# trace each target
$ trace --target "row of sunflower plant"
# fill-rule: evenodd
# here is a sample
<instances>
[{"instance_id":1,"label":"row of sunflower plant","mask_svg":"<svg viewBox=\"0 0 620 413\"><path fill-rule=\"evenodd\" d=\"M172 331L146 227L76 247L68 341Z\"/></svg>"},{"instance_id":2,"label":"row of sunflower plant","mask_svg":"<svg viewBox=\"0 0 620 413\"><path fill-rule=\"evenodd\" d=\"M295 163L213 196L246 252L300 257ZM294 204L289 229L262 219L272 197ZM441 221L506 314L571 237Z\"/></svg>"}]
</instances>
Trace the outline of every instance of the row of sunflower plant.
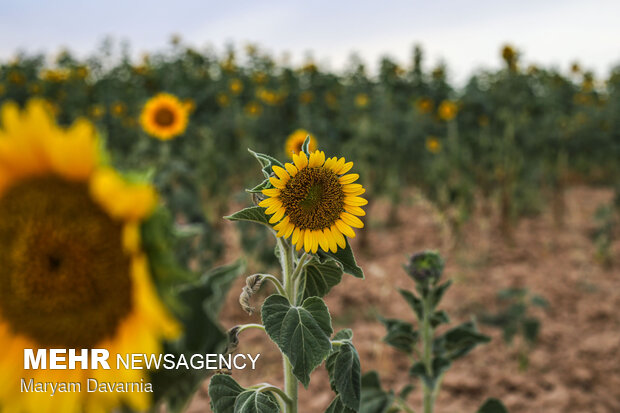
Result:
<instances>
[{"instance_id":1,"label":"row of sunflower plant","mask_svg":"<svg viewBox=\"0 0 620 413\"><path fill-rule=\"evenodd\" d=\"M404 199L404 188L416 187L434 206L450 232L457 235L477 206L497 213L502 231L509 237L516 218L537 211L550 199L558 225L562 224L565 188L573 182L610 183L617 178L618 138L620 91L620 72L614 70L607 79L598 79L575 63L567 72L524 64L519 52L508 45L501 50L502 69L477 71L458 89L448 82L448 68L441 65L427 71L422 49L415 47L410 64L403 66L387 58L381 60L377 74L370 73L360 59L353 57L343 73L325 71L311 61L297 68L250 45L242 53L231 46L222 52L209 48L198 51L177 38L161 53L145 55L138 63L108 41L90 58L78 59L66 51L59 54L52 65L42 56L21 55L0 65L0 99L23 103L32 96L43 98L65 126L80 116L89 118L104 133L109 149L122 169L153 169L155 183L175 217L185 224L185 262L208 265L223 251L217 229L231 202L230 188L244 188L251 180L251 173L244 167L246 147L262 152L289 156L307 134L312 134L320 148L354 157L367 174L363 177L369 201L387 196L394 207L388 223L396 223L398 206ZM245 227L247 246L258 256L269 257L269 251L259 251L267 233Z\"/></svg>"}]
</instances>

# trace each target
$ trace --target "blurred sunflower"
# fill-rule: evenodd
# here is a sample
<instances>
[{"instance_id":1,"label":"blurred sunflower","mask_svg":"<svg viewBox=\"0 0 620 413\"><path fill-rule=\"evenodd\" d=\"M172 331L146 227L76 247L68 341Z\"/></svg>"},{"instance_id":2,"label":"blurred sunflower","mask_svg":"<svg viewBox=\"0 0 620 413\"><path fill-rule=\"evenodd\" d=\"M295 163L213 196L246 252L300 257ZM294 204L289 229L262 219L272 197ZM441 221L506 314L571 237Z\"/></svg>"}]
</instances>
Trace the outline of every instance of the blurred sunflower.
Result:
<instances>
[{"instance_id":1,"label":"blurred sunflower","mask_svg":"<svg viewBox=\"0 0 620 413\"><path fill-rule=\"evenodd\" d=\"M143 108L140 118L141 125L145 132L161 140L170 140L185 132L188 122L188 107L175 96L167 93L160 93L147 101Z\"/></svg>"},{"instance_id":2,"label":"blurred sunflower","mask_svg":"<svg viewBox=\"0 0 620 413\"><path fill-rule=\"evenodd\" d=\"M127 110L127 107L125 103L121 102L116 102L111 105L110 112L115 116L119 117L125 114Z\"/></svg>"},{"instance_id":3,"label":"blurred sunflower","mask_svg":"<svg viewBox=\"0 0 620 413\"><path fill-rule=\"evenodd\" d=\"M438 108L438 115L441 120L447 121L451 121L456 117L458 110L457 104L454 102L449 100L445 100L441 102Z\"/></svg>"},{"instance_id":4,"label":"blurred sunflower","mask_svg":"<svg viewBox=\"0 0 620 413\"><path fill-rule=\"evenodd\" d=\"M218 93L216 97L216 100L218 104L218 106L223 107L227 107L230 103L230 98L227 94L223 93Z\"/></svg>"},{"instance_id":5,"label":"blurred sunflower","mask_svg":"<svg viewBox=\"0 0 620 413\"><path fill-rule=\"evenodd\" d=\"M235 78L230 81L229 86L230 92L235 95L236 95L240 94L243 90L243 84L241 80Z\"/></svg>"},{"instance_id":6,"label":"blurred sunflower","mask_svg":"<svg viewBox=\"0 0 620 413\"><path fill-rule=\"evenodd\" d=\"M355 96L355 106L359 108L364 108L368 106L370 100L368 95L365 93L360 93Z\"/></svg>"},{"instance_id":7,"label":"blurred sunflower","mask_svg":"<svg viewBox=\"0 0 620 413\"><path fill-rule=\"evenodd\" d=\"M247 115L251 117L259 117L262 112L262 106L258 103L254 101L251 101L245 105L244 109Z\"/></svg>"},{"instance_id":8,"label":"blurred sunflower","mask_svg":"<svg viewBox=\"0 0 620 413\"><path fill-rule=\"evenodd\" d=\"M427 97L422 97L416 101L416 107L419 112L423 114L425 114L430 113L433 109L433 100Z\"/></svg>"},{"instance_id":9,"label":"blurred sunflower","mask_svg":"<svg viewBox=\"0 0 620 413\"><path fill-rule=\"evenodd\" d=\"M5 93L6 89L5 85L1 83L0 84L0 96L1 96Z\"/></svg>"},{"instance_id":10,"label":"blurred sunflower","mask_svg":"<svg viewBox=\"0 0 620 413\"><path fill-rule=\"evenodd\" d=\"M428 136L426 140L426 145L425 145L427 150L432 153L435 154L439 153L441 150L441 144L438 138L434 136Z\"/></svg>"},{"instance_id":11,"label":"blurred sunflower","mask_svg":"<svg viewBox=\"0 0 620 413\"><path fill-rule=\"evenodd\" d=\"M292 158L294 154L299 154L302 150L302 146L306 138L310 137L309 147L309 151L312 152L316 150L317 146L317 142L314 135L303 129L299 129L290 134L285 144L285 150L288 155Z\"/></svg>"},{"instance_id":12,"label":"blurred sunflower","mask_svg":"<svg viewBox=\"0 0 620 413\"><path fill-rule=\"evenodd\" d=\"M324 251L336 252L338 248L346 248L345 236L352 238L356 236L352 228L363 228L363 222L356 216L364 216L366 212L360 207L368 203L366 199L360 197L365 191L361 184L353 183L359 178L359 174L345 174L353 167L353 162L346 163L343 157L326 159L324 152L316 150L308 156L303 152L293 155L293 163L286 163L284 168L272 166L276 176L269 179L274 188L261 191L268 198L260 202L259 206L266 208L266 215L272 215L269 222L274 225L278 237L290 237L297 250L304 248L306 252L316 253L319 247Z\"/></svg>"},{"instance_id":13,"label":"blurred sunflower","mask_svg":"<svg viewBox=\"0 0 620 413\"><path fill-rule=\"evenodd\" d=\"M93 126L87 120L77 120L68 130L58 127L40 100L31 100L23 112L13 103L4 104L0 110L0 237L0 364L0 405L4 412L103 412L125 405L138 410L148 409L150 402L148 393L93 393L83 392L57 393L53 398L46 393L22 393L16 390L18 378L32 378L36 381L79 382L85 389L87 380L139 382L147 377L143 370L23 370L23 349L77 348L106 348L114 361L116 354L137 353L157 353L161 351L161 340L178 335L178 325L169 315L159 298L150 277L147 259L141 248L140 227L156 205L156 193L148 184L128 184L111 168L104 166Z\"/></svg>"}]
</instances>

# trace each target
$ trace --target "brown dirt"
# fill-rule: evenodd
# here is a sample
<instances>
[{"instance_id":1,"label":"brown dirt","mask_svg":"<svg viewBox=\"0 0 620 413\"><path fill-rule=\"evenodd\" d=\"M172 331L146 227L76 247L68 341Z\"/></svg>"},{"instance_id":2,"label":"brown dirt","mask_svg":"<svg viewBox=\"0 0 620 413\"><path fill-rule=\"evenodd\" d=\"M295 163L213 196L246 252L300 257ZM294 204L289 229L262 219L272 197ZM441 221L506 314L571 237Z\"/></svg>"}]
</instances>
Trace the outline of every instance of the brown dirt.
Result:
<instances>
[{"instance_id":1,"label":"brown dirt","mask_svg":"<svg viewBox=\"0 0 620 413\"><path fill-rule=\"evenodd\" d=\"M442 250L441 228L430 208L422 202L411 202L399 210L399 226L388 228L380 224L388 217L389 205L377 201L370 212L369 239L374 251L358 251L353 241L359 262L366 274L366 281L347 276L326 298L336 328L351 327L355 334L354 342L360 354L363 371L379 370L384 387L398 391L407 383L409 362L406 357L382 342L385 330L376 320L375 314L412 319L409 308L396 291L397 287L413 289L412 283L400 267L409 254L425 249L439 249L447 260L445 277L456 281L444 299L442 307L451 315L452 323L462 322L483 309L494 309L496 291L509 287L527 287L530 291L543 295L550 303L550 309L534 311L543 323L539 342L530 353L530 365L527 371L519 372L516 347L504 344L499 331L481 325L482 331L494 337L490 344L478 348L464 358L456 362L446 376L436 409L437 413L475 412L485 398L500 397L512 413L563 412L620 413L620 279L618 274L620 242L614 244L613 258L617 261L608 269L594 262L595 251L590 235L594 225L592 217L597 206L611 199L611 190L576 187L567 191L565 225L558 229L549 211L533 218L522 219L515 228L513 241L509 243L500 236L495 216L488 218L479 213L466 225L461 245L448 251ZM281 359L274 345L258 331L247 331L242 336L238 353L261 353L258 371L236 371L232 376L244 386L266 381L281 386ZM309 389L300 388L300 413L322 413L333 398L323 366L314 371ZM225 327L260 320L257 316L250 317L240 309L237 300L244 280L238 280L230 292L222 319ZM209 411L205 383L188 408L189 413ZM233 224L227 224L230 251L238 251ZM414 408L420 405L419 392L413 391L408 400Z\"/></svg>"}]
</instances>

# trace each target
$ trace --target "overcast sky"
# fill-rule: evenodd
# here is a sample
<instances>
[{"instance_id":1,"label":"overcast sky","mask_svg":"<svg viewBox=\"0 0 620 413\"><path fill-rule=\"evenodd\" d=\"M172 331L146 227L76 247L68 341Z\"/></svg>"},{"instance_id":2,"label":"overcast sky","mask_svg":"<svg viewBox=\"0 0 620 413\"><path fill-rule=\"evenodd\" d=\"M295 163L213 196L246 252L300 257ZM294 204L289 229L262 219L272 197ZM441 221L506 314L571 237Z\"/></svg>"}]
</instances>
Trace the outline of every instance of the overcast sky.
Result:
<instances>
[{"instance_id":1,"label":"overcast sky","mask_svg":"<svg viewBox=\"0 0 620 413\"><path fill-rule=\"evenodd\" d=\"M108 34L115 39L129 41L136 56L143 52L159 50L167 46L172 33L179 33L186 43L198 48L211 44L220 49L229 41L241 46L251 40L279 57L285 51L291 52L293 62L300 62L309 50L320 63L334 69L341 69L352 52L358 52L373 68L381 55L388 55L403 63L409 62L413 43L419 43L425 48L428 65L444 60L453 79L461 81L477 68L499 66L499 47L508 41L521 50L525 61L566 69L575 59L599 75L606 75L613 66L620 63L620 1L531 0L429 1L384 0L380 1L304 1L282 0L262 1L152 0L63 0L47 1L25 0L0 0L0 60L12 57L16 50L57 52L63 46L82 56L89 55Z\"/></svg>"}]
</instances>

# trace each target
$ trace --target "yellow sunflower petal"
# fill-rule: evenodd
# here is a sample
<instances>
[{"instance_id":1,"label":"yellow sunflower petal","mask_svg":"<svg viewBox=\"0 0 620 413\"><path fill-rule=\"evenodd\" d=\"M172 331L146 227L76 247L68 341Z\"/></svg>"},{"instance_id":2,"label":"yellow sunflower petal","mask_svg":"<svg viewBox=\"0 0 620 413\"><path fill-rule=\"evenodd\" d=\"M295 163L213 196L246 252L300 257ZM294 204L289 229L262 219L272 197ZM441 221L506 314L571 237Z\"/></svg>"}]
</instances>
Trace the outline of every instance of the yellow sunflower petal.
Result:
<instances>
[{"instance_id":1,"label":"yellow sunflower petal","mask_svg":"<svg viewBox=\"0 0 620 413\"><path fill-rule=\"evenodd\" d=\"M339 229L338 229L336 224L333 224L331 228L331 232L336 241L337 245L341 248L345 248L346 246L346 242L345 238Z\"/></svg>"},{"instance_id":2,"label":"yellow sunflower petal","mask_svg":"<svg viewBox=\"0 0 620 413\"><path fill-rule=\"evenodd\" d=\"M340 219L335 222L336 226L341 233L346 236L350 238L354 238L355 234L351 227L345 223L342 219Z\"/></svg>"},{"instance_id":3,"label":"yellow sunflower petal","mask_svg":"<svg viewBox=\"0 0 620 413\"><path fill-rule=\"evenodd\" d=\"M359 174L346 174L348 175L344 175L339 178L339 182L344 185L345 184L349 184L354 182L359 178Z\"/></svg>"},{"instance_id":4,"label":"yellow sunflower petal","mask_svg":"<svg viewBox=\"0 0 620 413\"><path fill-rule=\"evenodd\" d=\"M273 224L277 222L282 219L286 211L284 208L279 208L271 218L269 221L270 224Z\"/></svg>"},{"instance_id":5,"label":"yellow sunflower petal","mask_svg":"<svg viewBox=\"0 0 620 413\"><path fill-rule=\"evenodd\" d=\"M318 250L319 244L319 239L318 235L319 231L315 230L313 231L312 232L312 237L311 235L312 241L312 246L311 251L314 255Z\"/></svg>"},{"instance_id":6,"label":"yellow sunflower petal","mask_svg":"<svg viewBox=\"0 0 620 413\"><path fill-rule=\"evenodd\" d=\"M344 174L350 170L353 166L355 164L352 162L347 162L349 163L345 163L341 169L339 170L338 174Z\"/></svg>"},{"instance_id":7,"label":"yellow sunflower petal","mask_svg":"<svg viewBox=\"0 0 620 413\"><path fill-rule=\"evenodd\" d=\"M347 212L342 212L340 216L341 219L348 225L355 228L363 228L364 224L363 223L360 219L353 215Z\"/></svg>"},{"instance_id":8,"label":"yellow sunflower petal","mask_svg":"<svg viewBox=\"0 0 620 413\"><path fill-rule=\"evenodd\" d=\"M276 188L272 188L268 189L263 189L262 192L265 195L271 197L276 197L280 195L281 191L280 189Z\"/></svg>"},{"instance_id":9,"label":"yellow sunflower petal","mask_svg":"<svg viewBox=\"0 0 620 413\"><path fill-rule=\"evenodd\" d=\"M279 189L283 189L286 187L286 183L274 177L270 177L269 180L271 184L275 187Z\"/></svg>"},{"instance_id":10,"label":"yellow sunflower petal","mask_svg":"<svg viewBox=\"0 0 620 413\"><path fill-rule=\"evenodd\" d=\"M327 252L329 249L329 242L325 235L325 233L321 230L317 230L315 234L318 240L319 245L323 251Z\"/></svg>"},{"instance_id":11,"label":"yellow sunflower petal","mask_svg":"<svg viewBox=\"0 0 620 413\"><path fill-rule=\"evenodd\" d=\"M303 246L305 242L305 232L304 230L300 230L300 231L296 245L296 251L299 251Z\"/></svg>"},{"instance_id":12,"label":"yellow sunflower petal","mask_svg":"<svg viewBox=\"0 0 620 413\"><path fill-rule=\"evenodd\" d=\"M281 206L282 204L279 198L268 198L263 200L258 204L258 206L266 208L275 205L279 205Z\"/></svg>"},{"instance_id":13,"label":"yellow sunflower petal","mask_svg":"<svg viewBox=\"0 0 620 413\"><path fill-rule=\"evenodd\" d=\"M293 177L297 174L298 170L293 164L289 163L285 163L285 168L292 178Z\"/></svg>"},{"instance_id":14,"label":"yellow sunflower petal","mask_svg":"<svg viewBox=\"0 0 620 413\"><path fill-rule=\"evenodd\" d=\"M307 228L304 232L304 249L306 252L310 252L312 247L313 238L312 235L312 231L308 229Z\"/></svg>"},{"instance_id":15,"label":"yellow sunflower petal","mask_svg":"<svg viewBox=\"0 0 620 413\"><path fill-rule=\"evenodd\" d=\"M367 205L368 201L364 198L351 196L347 196L344 200L344 204L346 205L355 206L360 206Z\"/></svg>"},{"instance_id":16,"label":"yellow sunflower petal","mask_svg":"<svg viewBox=\"0 0 620 413\"><path fill-rule=\"evenodd\" d=\"M332 253L336 253L337 251L338 246L336 240L336 239L329 228L324 228L324 233L329 245L329 248Z\"/></svg>"},{"instance_id":17,"label":"yellow sunflower petal","mask_svg":"<svg viewBox=\"0 0 620 413\"><path fill-rule=\"evenodd\" d=\"M293 244L297 244L298 241L300 236L301 231L299 228L295 228L292 235L292 242Z\"/></svg>"},{"instance_id":18,"label":"yellow sunflower petal","mask_svg":"<svg viewBox=\"0 0 620 413\"><path fill-rule=\"evenodd\" d=\"M284 236L286 238L288 238L293 232L295 228L295 225L291 223L288 223L288 225L285 231Z\"/></svg>"},{"instance_id":19,"label":"yellow sunflower petal","mask_svg":"<svg viewBox=\"0 0 620 413\"><path fill-rule=\"evenodd\" d=\"M273 164L272 169L276 175L280 178L283 183L286 183L290 178L290 176L287 171L283 168L279 166Z\"/></svg>"},{"instance_id":20,"label":"yellow sunflower petal","mask_svg":"<svg viewBox=\"0 0 620 413\"><path fill-rule=\"evenodd\" d=\"M298 170L300 170L304 168L308 165L308 159L305 153L303 152L298 153L300 154L293 154L293 159L294 163Z\"/></svg>"},{"instance_id":21,"label":"yellow sunflower petal","mask_svg":"<svg viewBox=\"0 0 620 413\"><path fill-rule=\"evenodd\" d=\"M332 171L333 169L334 173L339 174L340 169L341 170L345 163L345 159L346 158L342 157L333 163L335 164L332 167Z\"/></svg>"},{"instance_id":22,"label":"yellow sunflower petal","mask_svg":"<svg viewBox=\"0 0 620 413\"><path fill-rule=\"evenodd\" d=\"M283 210L282 205L283 204L272 204L265 210L265 214L269 215L273 214L281 209Z\"/></svg>"},{"instance_id":23,"label":"yellow sunflower petal","mask_svg":"<svg viewBox=\"0 0 620 413\"><path fill-rule=\"evenodd\" d=\"M361 208L356 206L344 205L344 210L354 215L361 216L365 216L366 214L366 212Z\"/></svg>"},{"instance_id":24,"label":"yellow sunflower petal","mask_svg":"<svg viewBox=\"0 0 620 413\"><path fill-rule=\"evenodd\" d=\"M327 169L332 169L332 167L336 161L336 158L334 157L330 158L328 158L325 162L323 166Z\"/></svg>"}]
</instances>

